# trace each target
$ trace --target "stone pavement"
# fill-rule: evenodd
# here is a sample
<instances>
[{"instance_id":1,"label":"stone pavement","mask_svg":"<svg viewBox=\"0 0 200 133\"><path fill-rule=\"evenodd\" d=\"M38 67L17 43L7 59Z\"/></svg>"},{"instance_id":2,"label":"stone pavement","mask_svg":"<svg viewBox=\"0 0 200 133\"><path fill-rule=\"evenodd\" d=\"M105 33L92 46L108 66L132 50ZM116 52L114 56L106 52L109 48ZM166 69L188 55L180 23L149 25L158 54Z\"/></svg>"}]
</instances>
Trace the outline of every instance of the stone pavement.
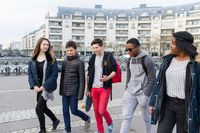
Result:
<instances>
[{"instance_id":1,"label":"stone pavement","mask_svg":"<svg viewBox=\"0 0 200 133\"><path fill-rule=\"evenodd\" d=\"M1 83L0 92L0 133L37 133L39 130L39 123L35 111L36 100L36 96L34 92L30 90L27 82L27 78L26 74L21 76L0 77L0 85ZM124 72L122 72L123 77L122 79L122 83L116 84L113 85L113 100L108 104L108 109L112 116L114 124L115 133L119 133L120 128L121 124L122 99L124 89L126 76ZM96 125L94 116L93 109L87 113L91 116L92 120L91 128L87 131L84 130L84 122L79 118L75 116L71 115L72 127L72 133L94 133L96 130ZM64 129L63 118L61 107L61 95L60 97L57 89L54 94L56 99L53 101L48 101L48 105L56 115L61 121L61 123L58 127L57 133L62 133ZM143 120L139 108L137 108L129 131L131 133L145 133L144 129L145 129ZM50 132L52 122L46 116L46 123L48 132ZM156 126L153 126L152 133L156 133ZM85 99L79 102L79 109L82 104L85 100ZM105 127L105 131L107 130L107 126L104 120ZM59 81L60 75L57 82L59 86Z\"/></svg>"},{"instance_id":2,"label":"stone pavement","mask_svg":"<svg viewBox=\"0 0 200 133\"><path fill-rule=\"evenodd\" d=\"M36 125L38 125L37 118L34 109L26 109L28 110L12 111L6 112L2 112L0 115L0 124L4 124L5 126L5 123L15 122L16 124L21 122L22 121L27 121L27 123L23 125L25 126L20 126L21 129L14 131L12 130L8 131L0 130L8 133L36 133L39 131L39 127L37 126L29 128L26 127L26 124L32 125L32 121L29 120L32 119L37 123ZM110 102L109 105L108 109L111 113L114 124L115 132L113 133L118 133L120 129L121 121L121 112L122 100L120 97L119 99L115 99ZM84 121L80 120L80 118L76 117L76 118L72 120L72 133L94 133L96 129L96 123L93 112L93 108L89 113L89 114L92 118L91 122L91 126L89 130L84 130ZM134 125L132 123L132 126L130 130L130 132L137 133L142 133L144 129L143 122L141 115L141 111L137 109L138 110L134 113L134 117L133 121ZM61 133L62 133L64 129L64 125L62 115L61 105L57 106L52 106L50 107L55 114L61 119L61 123L60 123L56 132ZM50 132L52 127L50 120L47 119L47 131ZM82 103L80 103L79 106L80 109L82 104ZM107 127L107 126L105 123L105 132ZM4 128L0 125L0 128Z\"/></svg>"}]
</instances>

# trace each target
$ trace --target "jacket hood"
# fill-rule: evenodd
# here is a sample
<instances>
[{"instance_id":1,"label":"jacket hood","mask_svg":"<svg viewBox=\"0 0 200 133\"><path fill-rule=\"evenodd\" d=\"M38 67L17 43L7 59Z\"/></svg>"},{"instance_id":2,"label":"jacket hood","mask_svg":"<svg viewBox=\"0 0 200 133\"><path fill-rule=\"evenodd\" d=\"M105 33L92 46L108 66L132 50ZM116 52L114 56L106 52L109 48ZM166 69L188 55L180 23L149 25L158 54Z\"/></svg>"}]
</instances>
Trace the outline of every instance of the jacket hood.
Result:
<instances>
[{"instance_id":1,"label":"jacket hood","mask_svg":"<svg viewBox=\"0 0 200 133\"><path fill-rule=\"evenodd\" d=\"M147 53L141 50L138 56L134 57L131 58L136 59L138 59L143 57L144 56L149 55Z\"/></svg>"}]
</instances>

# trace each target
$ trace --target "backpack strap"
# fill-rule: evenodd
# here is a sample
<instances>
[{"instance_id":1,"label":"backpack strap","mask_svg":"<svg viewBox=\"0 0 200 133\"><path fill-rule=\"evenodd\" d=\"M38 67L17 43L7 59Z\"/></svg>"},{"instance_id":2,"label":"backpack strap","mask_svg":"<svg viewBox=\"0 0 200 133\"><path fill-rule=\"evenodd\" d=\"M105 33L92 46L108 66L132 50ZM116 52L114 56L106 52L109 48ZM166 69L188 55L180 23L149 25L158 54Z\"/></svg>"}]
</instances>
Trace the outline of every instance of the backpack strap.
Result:
<instances>
[{"instance_id":1,"label":"backpack strap","mask_svg":"<svg viewBox=\"0 0 200 133\"><path fill-rule=\"evenodd\" d=\"M145 71L146 75L148 75L148 73L147 69L145 65L145 57L147 56L143 56L141 59L141 63L144 71Z\"/></svg>"}]
</instances>

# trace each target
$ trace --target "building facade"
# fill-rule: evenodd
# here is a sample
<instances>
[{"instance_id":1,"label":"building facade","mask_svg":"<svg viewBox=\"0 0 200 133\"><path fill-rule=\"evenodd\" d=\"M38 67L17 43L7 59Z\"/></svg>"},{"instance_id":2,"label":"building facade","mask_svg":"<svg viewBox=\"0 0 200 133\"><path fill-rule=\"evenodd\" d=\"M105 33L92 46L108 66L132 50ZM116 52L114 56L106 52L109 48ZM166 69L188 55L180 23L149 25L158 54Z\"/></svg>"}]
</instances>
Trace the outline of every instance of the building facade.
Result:
<instances>
[{"instance_id":1,"label":"building facade","mask_svg":"<svg viewBox=\"0 0 200 133\"><path fill-rule=\"evenodd\" d=\"M22 38L23 49L22 52L23 50L23 55L30 56L31 56L34 49L36 45L37 40L41 37L46 37L45 34L46 34L45 31L45 25L43 24L39 29L32 32Z\"/></svg>"},{"instance_id":2,"label":"building facade","mask_svg":"<svg viewBox=\"0 0 200 133\"><path fill-rule=\"evenodd\" d=\"M98 5L93 8L82 8L62 7L58 7L57 16L52 17L50 14L46 14L45 31L45 36L49 38L54 47L55 52L58 57L65 55L65 45L67 41L72 40L76 42L78 46L78 51L83 55L87 55L91 54L91 49L90 42L95 38L102 38L106 46L107 50L116 52L118 54L124 53L124 45L127 39L133 37L140 39L142 49L154 55L162 55L165 51L169 49L170 39L172 31L173 32L185 30L189 32L194 35L195 40L194 44L198 47L198 51L200 51L200 3L191 3L193 4L182 5L167 7L147 7L144 3L137 8L127 9L103 9L101 5Z\"/></svg>"},{"instance_id":3,"label":"building facade","mask_svg":"<svg viewBox=\"0 0 200 133\"><path fill-rule=\"evenodd\" d=\"M3 44L0 44L0 56L2 56L3 46Z\"/></svg>"},{"instance_id":4,"label":"building facade","mask_svg":"<svg viewBox=\"0 0 200 133\"><path fill-rule=\"evenodd\" d=\"M16 42L14 41L10 43L10 47L11 51L16 50L17 50L21 51L23 48L23 46L21 42Z\"/></svg>"}]
</instances>

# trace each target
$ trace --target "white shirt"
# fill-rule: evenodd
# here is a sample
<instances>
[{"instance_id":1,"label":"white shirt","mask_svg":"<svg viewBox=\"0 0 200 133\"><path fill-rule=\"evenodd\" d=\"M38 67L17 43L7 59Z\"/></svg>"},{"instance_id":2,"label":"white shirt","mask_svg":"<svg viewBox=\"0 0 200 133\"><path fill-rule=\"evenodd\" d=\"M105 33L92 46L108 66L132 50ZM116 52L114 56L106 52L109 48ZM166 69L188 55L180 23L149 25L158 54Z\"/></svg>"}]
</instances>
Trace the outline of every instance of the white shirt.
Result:
<instances>
[{"instance_id":1,"label":"white shirt","mask_svg":"<svg viewBox=\"0 0 200 133\"><path fill-rule=\"evenodd\" d=\"M94 81L92 87L94 88L98 88L103 87L103 82L100 81L100 78L102 78L103 70L102 65L103 59L103 55L101 56L96 55L95 62L95 66Z\"/></svg>"},{"instance_id":2,"label":"white shirt","mask_svg":"<svg viewBox=\"0 0 200 133\"><path fill-rule=\"evenodd\" d=\"M167 70L166 73L167 95L171 97L177 97L175 98L185 99L185 88L186 72L186 68L189 61L190 60L178 61L174 58L173 58L170 65Z\"/></svg>"}]
</instances>

